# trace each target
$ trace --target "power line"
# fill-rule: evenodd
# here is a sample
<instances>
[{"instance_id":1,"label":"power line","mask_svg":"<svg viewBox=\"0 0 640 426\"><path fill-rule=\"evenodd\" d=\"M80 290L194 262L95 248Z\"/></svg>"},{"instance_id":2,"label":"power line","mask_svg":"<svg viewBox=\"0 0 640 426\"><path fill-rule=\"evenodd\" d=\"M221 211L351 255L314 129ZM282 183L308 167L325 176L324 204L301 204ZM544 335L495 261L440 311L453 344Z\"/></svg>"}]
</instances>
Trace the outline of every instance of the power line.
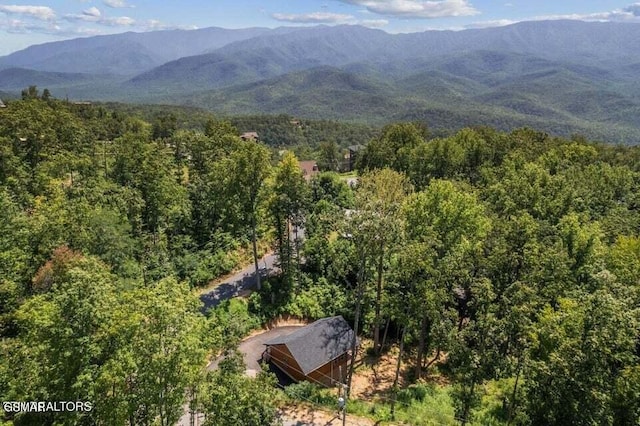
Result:
<instances>
[{"instance_id":1,"label":"power line","mask_svg":"<svg viewBox=\"0 0 640 426\"><path fill-rule=\"evenodd\" d=\"M336 384L340 385L341 388L345 397L344 398L339 396L337 401L338 405L339 411L342 411L343 421L343 426L345 426L347 421L346 416L347 412L346 409L346 405L347 401L345 388L347 388L345 384L334 379L321 372L316 370L318 374L329 379L329 383ZM286 360L282 360L282 363L288 367L299 373L304 377L312 380L324 386L324 384L308 376L301 370L290 365ZM285 353L270 345L268 354L271 355L271 352L274 350L283 354Z\"/></svg>"},{"instance_id":2,"label":"power line","mask_svg":"<svg viewBox=\"0 0 640 426\"><path fill-rule=\"evenodd\" d=\"M328 408L314 401L309 399L302 396L298 396L299 398L304 400L309 403L315 407L322 409ZM439 426L449 426L448 424L440 422L434 419L428 419L428 423ZM347 419L347 423L352 424L358 426L362 426L357 423L353 423L352 421L348 420ZM282 385L278 383L278 386L284 390L287 389ZM456 420L460 421L459 419L455 418L453 419Z\"/></svg>"},{"instance_id":3,"label":"power line","mask_svg":"<svg viewBox=\"0 0 640 426\"><path fill-rule=\"evenodd\" d=\"M312 400L300 395L296 397L302 399L317 408L324 409L328 408ZM352 421L348 420L347 419L347 423L357 426L362 426L358 423L353 423ZM282 388L284 390L286 390L285 386L282 385L278 383L278 386Z\"/></svg>"},{"instance_id":4,"label":"power line","mask_svg":"<svg viewBox=\"0 0 640 426\"><path fill-rule=\"evenodd\" d=\"M291 365L285 361L282 362L293 370L297 372L319 384L324 386L324 384L312 378L305 375L303 371ZM422 409L433 414L449 416L441 412L424 407ZM317 371L317 373L331 380L332 383L341 383L333 378L321 372ZM396 399L395 402L402 405L409 407L413 404ZM393 399L379 394L376 398L392 402ZM286 355L286 353L272 346L271 345L270 349L275 351ZM462 422L463 418L459 418L454 415L450 417L454 420Z\"/></svg>"}]
</instances>

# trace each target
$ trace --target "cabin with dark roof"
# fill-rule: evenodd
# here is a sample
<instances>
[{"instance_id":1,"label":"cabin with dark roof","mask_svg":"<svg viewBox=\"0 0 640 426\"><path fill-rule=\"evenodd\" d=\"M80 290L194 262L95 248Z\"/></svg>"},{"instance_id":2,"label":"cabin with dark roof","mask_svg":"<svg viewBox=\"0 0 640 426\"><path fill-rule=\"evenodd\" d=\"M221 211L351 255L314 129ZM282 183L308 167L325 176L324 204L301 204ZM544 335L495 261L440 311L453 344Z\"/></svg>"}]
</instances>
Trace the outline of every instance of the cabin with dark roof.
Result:
<instances>
[{"instance_id":1,"label":"cabin with dark roof","mask_svg":"<svg viewBox=\"0 0 640 426\"><path fill-rule=\"evenodd\" d=\"M307 381L325 386L333 386L339 383L345 383L347 375L348 364L351 358L351 349L355 333L341 315L318 320L290 334L273 339L265 343L266 349L263 355L263 359L271 363L295 381Z\"/></svg>"}]
</instances>

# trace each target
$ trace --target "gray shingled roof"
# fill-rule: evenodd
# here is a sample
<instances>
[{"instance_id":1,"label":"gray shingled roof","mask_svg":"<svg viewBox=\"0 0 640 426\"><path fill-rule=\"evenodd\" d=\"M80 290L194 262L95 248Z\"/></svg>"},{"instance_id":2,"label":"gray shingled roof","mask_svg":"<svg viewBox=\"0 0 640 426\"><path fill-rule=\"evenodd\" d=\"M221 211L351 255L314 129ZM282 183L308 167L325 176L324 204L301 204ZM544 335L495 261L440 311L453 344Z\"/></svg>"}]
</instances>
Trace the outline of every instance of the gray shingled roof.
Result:
<instances>
[{"instance_id":1,"label":"gray shingled roof","mask_svg":"<svg viewBox=\"0 0 640 426\"><path fill-rule=\"evenodd\" d=\"M341 355L350 350L354 334L352 329L342 316L338 316L321 319L290 334L272 339L264 344L268 346L282 344L286 345L305 375L306 375Z\"/></svg>"}]
</instances>

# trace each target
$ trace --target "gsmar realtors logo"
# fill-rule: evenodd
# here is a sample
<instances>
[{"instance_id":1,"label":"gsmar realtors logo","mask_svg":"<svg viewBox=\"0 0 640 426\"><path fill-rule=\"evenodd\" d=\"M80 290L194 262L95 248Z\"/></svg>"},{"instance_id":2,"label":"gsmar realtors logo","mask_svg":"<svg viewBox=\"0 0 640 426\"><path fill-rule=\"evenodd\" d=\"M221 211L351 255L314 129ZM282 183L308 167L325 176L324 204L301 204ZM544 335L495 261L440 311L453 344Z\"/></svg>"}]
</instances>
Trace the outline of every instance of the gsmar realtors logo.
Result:
<instances>
[{"instance_id":1,"label":"gsmar realtors logo","mask_svg":"<svg viewBox=\"0 0 640 426\"><path fill-rule=\"evenodd\" d=\"M53 402L49 401L6 401L8 402L3 402L2 407L6 413L15 413L30 412L35 413L58 412L90 412L93 408L93 403L86 401L57 401Z\"/></svg>"}]
</instances>

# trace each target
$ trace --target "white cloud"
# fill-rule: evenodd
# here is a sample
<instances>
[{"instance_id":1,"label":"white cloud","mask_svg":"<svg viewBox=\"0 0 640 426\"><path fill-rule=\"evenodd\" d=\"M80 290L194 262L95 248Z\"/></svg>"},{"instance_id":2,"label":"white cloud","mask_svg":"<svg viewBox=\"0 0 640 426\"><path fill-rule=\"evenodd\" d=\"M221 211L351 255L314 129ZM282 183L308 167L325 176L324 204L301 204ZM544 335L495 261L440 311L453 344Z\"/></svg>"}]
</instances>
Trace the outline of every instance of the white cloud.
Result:
<instances>
[{"instance_id":1,"label":"white cloud","mask_svg":"<svg viewBox=\"0 0 640 426\"><path fill-rule=\"evenodd\" d=\"M103 3L109 7L114 8L130 8L135 6L130 5L124 0L103 0Z\"/></svg>"},{"instance_id":2,"label":"white cloud","mask_svg":"<svg viewBox=\"0 0 640 426\"><path fill-rule=\"evenodd\" d=\"M97 8L92 8L82 12L82 14L69 14L64 16L63 19L69 22L75 22L79 21L114 27L129 27L135 25L136 21L132 18L126 16L118 17L104 17Z\"/></svg>"},{"instance_id":3,"label":"white cloud","mask_svg":"<svg viewBox=\"0 0 640 426\"><path fill-rule=\"evenodd\" d=\"M75 28L61 30L60 34L66 35L77 36L92 36L106 34L102 29L95 28L77 27Z\"/></svg>"},{"instance_id":4,"label":"white cloud","mask_svg":"<svg viewBox=\"0 0 640 426\"><path fill-rule=\"evenodd\" d=\"M54 11L48 7L34 6L18 6L0 5L0 31L13 34L40 34L65 38L117 33L127 29L144 32L149 31L177 29L190 30L199 28L192 25L177 25L167 24L155 19L144 20L138 21L128 16L106 16L98 7L92 6L87 8L76 14L69 14L57 17Z\"/></svg>"},{"instance_id":5,"label":"white cloud","mask_svg":"<svg viewBox=\"0 0 640 426\"><path fill-rule=\"evenodd\" d=\"M168 26L160 21L159 20L151 19L153 20L149 20L144 23L145 27L149 29L150 30L163 30L168 28Z\"/></svg>"},{"instance_id":6,"label":"white cloud","mask_svg":"<svg viewBox=\"0 0 640 426\"><path fill-rule=\"evenodd\" d=\"M301 14L286 14L278 13L272 14L272 18L279 21L298 23L343 23L354 19L353 15L340 14L325 12L313 12L315 13Z\"/></svg>"},{"instance_id":7,"label":"white cloud","mask_svg":"<svg viewBox=\"0 0 640 426\"><path fill-rule=\"evenodd\" d=\"M370 12L402 18L409 19L425 19L449 17L470 16L481 13L471 5L468 0L433 0L429 1L421 0L338 0L342 2L365 7Z\"/></svg>"},{"instance_id":8,"label":"white cloud","mask_svg":"<svg viewBox=\"0 0 640 426\"><path fill-rule=\"evenodd\" d=\"M372 28L380 28L389 24L389 21L385 19L365 19L359 20L355 17L351 15L325 12L314 12L316 13L302 14L273 14L271 18L281 21L293 23L308 24L341 24L360 25Z\"/></svg>"},{"instance_id":9,"label":"white cloud","mask_svg":"<svg viewBox=\"0 0 640 426\"><path fill-rule=\"evenodd\" d=\"M521 21L505 19L501 19L499 20L492 20L476 22L466 25L462 28L455 28L456 30L463 29L481 29L494 27L498 27L510 25L520 22Z\"/></svg>"},{"instance_id":10,"label":"white cloud","mask_svg":"<svg viewBox=\"0 0 640 426\"><path fill-rule=\"evenodd\" d=\"M564 20L574 20L592 22L627 22L640 23L640 3L635 3L626 7L605 12L599 12L584 14L568 14L546 15L539 16L518 20L509 20L505 19L476 22L465 26L464 29L484 28L504 26L526 21Z\"/></svg>"},{"instance_id":11,"label":"white cloud","mask_svg":"<svg viewBox=\"0 0 640 426\"><path fill-rule=\"evenodd\" d=\"M64 20L72 22L76 21L93 22L97 22L101 18L99 17L93 16L82 13L83 14L69 14L62 17Z\"/></svg>"},{"instance_id":12,"label":"white cloud","mask_svg":"<svg viewBox=\"0 0 640 426\"><path fill-rule=\"evenodd\" d=\"M136 22L134 19L126 16L118 17L103 18L98 22L103 25L114 26L133 26Z\"/></svg>"},{"instance_id":13,"label":"white cloud","mask_svg":"<svg viewBox=\"0 0 640 426\"><path fill-rule=\"evenodd\" d=\"M4 12L6 14L12 15L14 14L27 16L44 21L48 20L52 20L55 18L55 14L54 10L49 7L45 6L16 5L0 5L0 12Z\"/></svg>"},{"instance_id":14,"label":"white cloud","mask_svg":"<svg viewBox=\"0 0 640 426\"><path fill-rule=\"evenodd\" d=\"M96 7L92 7L88 9L83 11L82 14L88 16L95 17L99 17L102 15L101 14L100 10Z\"/></svg>"},{"instance_id":15,"label":"white cloud","mask_svg":"<svg viewBox=\"0 0 640 426\"><path fill-rule=\"evenodd\" d=\"M59 34L60 27L51 21L46 22L34 21L29 22L17 19L8 19L4 20L0 19L0 29L8 33L15 34L40 33L41 34L55 35Z\"/></svg>"},{"instance_id":16,"label":"white cloud","mask_svg":"<svg viewBox=\"0 0 640 426\"><path fill-rule=\"evenodd\" d=\"M625 12L627 12L632 14L637 17L640 17L640 2L629 5L622 10Z\"/></svg>"},{"instance_id":17,"label":"white cloud","mask_svg":"<svg viewBox=\"0 0 640 426\"><path fill-rule=\"evenodd\" d=\"M139 28L143 31L171 30L177 30L175 29L186 30L193 30L198 29L198 26L192 25L186 25L188 26L166 24L158 20L152 19L147 21L141 22L138 23Z\"/></svg>"},{"instance_id":18,"label":"white cloud","mask_svg":"<svg viewBox=\"0 0 640 426\"><path fill-rule=\"evenodd\" d=\"M633 17L631 15L621 14L615 11L612 12L604 12L585 14L569 14L547 15L537 16L527 20L537 21L544 20L569 20L592 21L618 21Z\"/></svg>"}]
</instances>

